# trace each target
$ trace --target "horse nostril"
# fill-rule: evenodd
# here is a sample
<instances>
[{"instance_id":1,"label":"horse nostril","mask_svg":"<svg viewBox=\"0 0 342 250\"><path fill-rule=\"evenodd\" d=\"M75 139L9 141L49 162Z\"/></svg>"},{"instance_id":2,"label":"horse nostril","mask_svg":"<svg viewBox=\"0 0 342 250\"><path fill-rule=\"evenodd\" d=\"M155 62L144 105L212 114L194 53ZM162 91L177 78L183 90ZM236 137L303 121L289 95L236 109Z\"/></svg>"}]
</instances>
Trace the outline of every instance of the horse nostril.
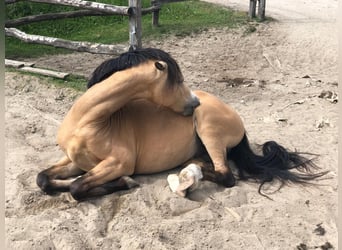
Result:
<instances>
[{"instance_id":1,"label":"horse nostril","mask_svg":"<svg viewBox=\"0 0 342 250\"><path fill-rule=\"evenodd\" d=\"M195 107L191 105L187 106L186 106L183 112L183 115L186 116L190 116L194 113Z\"/></svg>"},{"instance_id":2,"label":"horse nostril","mask_svg":"<svg viewBox=\"0 0 342 250\"><path fill-rule=\"evenodd\" d=\"M200 105L200 101L197 96L193 95L191 101L188 102L185 106L183 111L183 115L185 116L189 116L193 114L197 106L198 107Z\"/></svg>"},{"instance_id":3,"label":"horse nostril","mask_svg":"<svg viewBox=\"0 0 342 250\"><path fill-rule=\"evenodd\" d=\"M200 105L200 102L198 98L196 97L193 102L193 105L192 105L194 109Z\"/></svg>"},{"instance_id":4,"label":"horse nostril","mask_svg":"<svg viewBox=\"0 0 342 250\"><path fill-rule=\"evenodd\" d=\"M189 106L190 104L193 108L194 109L200 105L200 101L196 94L195 93L191 91L191 101L189 102Z\"/></svg>"}]
</instances>

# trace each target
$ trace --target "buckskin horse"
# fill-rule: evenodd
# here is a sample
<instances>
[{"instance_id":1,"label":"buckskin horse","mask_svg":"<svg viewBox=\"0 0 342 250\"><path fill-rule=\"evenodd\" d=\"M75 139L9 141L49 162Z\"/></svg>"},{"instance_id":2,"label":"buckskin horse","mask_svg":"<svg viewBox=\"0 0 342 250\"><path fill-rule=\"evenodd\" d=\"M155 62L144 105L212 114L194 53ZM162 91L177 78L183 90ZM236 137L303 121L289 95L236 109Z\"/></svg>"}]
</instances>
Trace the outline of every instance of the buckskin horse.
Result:
<instances>
[{"instance_id":1,"label":"buckskin horse","mask_svg":"<svg viewBox=\"0 0 342 250\"><path fill-rule=\"evenodd\" d=\"M147 48L124 53L116 58L105 61L94 71L88 83L88 89L73 105L63 120L57 135L57 142L66 155L60 161L38 174L37 185L48 194L70 191L74 199L79 200L103 195L130 188L135 185L128 176L135 174L148 174L160 172L193 162L202 163L204 179L216 182L226 187L235 186L235 178L228 164L228 158L234 162L238 170L239 178L244 179L252 177L260 180L259 194L262 185L275 179L285 182L305 183L322 175L325 173L312 173L309 169L317 167L312 161L295 152L290 152L272 140L263 145L263 155L256 154L251 150L242 121L237 112L214 96L203 91L192 91L185 85L181 71L176 61L167 53L159 49ZM300 171L292 172L293 167Z\"/></svg>"}]
</instances>

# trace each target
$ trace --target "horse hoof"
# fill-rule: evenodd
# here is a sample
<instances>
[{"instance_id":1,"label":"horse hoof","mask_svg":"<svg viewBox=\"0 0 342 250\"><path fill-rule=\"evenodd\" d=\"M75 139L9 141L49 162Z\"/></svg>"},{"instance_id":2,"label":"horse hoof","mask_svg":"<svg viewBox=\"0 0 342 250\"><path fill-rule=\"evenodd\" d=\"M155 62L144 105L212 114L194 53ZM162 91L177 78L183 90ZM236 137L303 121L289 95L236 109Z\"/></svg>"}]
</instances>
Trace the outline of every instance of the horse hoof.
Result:
<instances>
[{"instance_id":1,"label":"horse hoof","mask_svg":"<svg viewBox=\"0 0 342 250\"><path fill-rule=\"evenodd\" d=\"M234 175L230 172L229 173L222 175L224 174L218 173L216 179L217 177L217 182L222 185L228 188L231 187L235 186L235 182L236 183Z\"/></svg>"},{"instance_id":2,"label":"horse hoof","mask_svg":"<svg viewBox=\"0 0 342 250\"><path fill-rule=\"evenodd\" d=\"M48 194L52 194L54 193L52 188L50 184L50 181L48 175L42 172L37 175L36 184L40 187L42 191Z\"/></svg>"},{"instance_id":3,"label":"horse hoof","mask_svg":"<svg viewBox=\"0 0 342 250\"><path fill-rule=\"evenodd\" d=\"M70 186L70 190L69 190L71 195L75 200L80 201L85 199L86 197L86 192L82 192L82 188L84 191L84 185L82 185L82 177L72 182Z\"/></svg>"}]
</instances>

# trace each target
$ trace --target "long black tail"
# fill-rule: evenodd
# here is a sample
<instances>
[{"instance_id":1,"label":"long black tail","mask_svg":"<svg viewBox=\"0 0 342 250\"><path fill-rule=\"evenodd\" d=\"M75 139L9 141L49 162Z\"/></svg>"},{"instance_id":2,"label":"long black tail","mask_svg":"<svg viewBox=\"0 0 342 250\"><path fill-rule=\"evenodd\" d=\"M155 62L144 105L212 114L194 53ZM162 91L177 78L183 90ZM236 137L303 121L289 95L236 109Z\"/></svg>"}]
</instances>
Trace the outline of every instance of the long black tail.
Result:
<instances>
[{"instance_id":1,"label":"long black tail","mask_svg":"<svg viewBox=\"0 0 342 250\"><path fill-rule=\"evenodd\" d=\"M328 172L313 173L311 170L318 169L317 165L312 162L312 160L308 159L297 152L290 152L274 141L268 141L262 145L262 156L254 153L250 147L246 133L239 144L228 152L228 159L231 159L235 164L238 169L240 179L254 178L260 181L261 183L259 187L259 193L263 195L261 192L262 186L267 182L271 182L276 179L280 181L282 185L290 182L295 183L307 184L314 179L324 175ZM296 169L296 172L289 170Z\"/></svg>"}]
</instances>

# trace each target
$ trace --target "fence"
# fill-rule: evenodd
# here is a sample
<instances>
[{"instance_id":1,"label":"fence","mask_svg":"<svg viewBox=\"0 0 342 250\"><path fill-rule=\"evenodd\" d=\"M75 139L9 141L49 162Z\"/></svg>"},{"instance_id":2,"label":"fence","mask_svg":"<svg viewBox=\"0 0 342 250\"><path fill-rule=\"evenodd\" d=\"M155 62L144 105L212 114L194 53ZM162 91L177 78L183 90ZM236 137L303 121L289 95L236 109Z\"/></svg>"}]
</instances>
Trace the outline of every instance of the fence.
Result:
<instances>
[{"instance_id":1,"label":"fence","mask_svg":"<svg viewBox=\"0 0 342 250\"><path fill-rule=\"evenodd\" d=\"M166 3L183 1L185 0L151 0L151 7L142 9L141 0L129 0L129 6L118 6L96 2L80 0L25 0L27 1L41 3L56 4L81 8L83 10L28 16L13 20L7 20L5 23L5 35L8 36L14 37L28 43L34 43L46 45L50 45L55 47L64 48L81 52L85 52L103 54L119 54L125 51L137 49L142 47L142 37L141 16L152 12L152 26L159 26L159 13L162 4ZM16 28L15 27L25 24L42 21L85 16L99 16L102 15L121 15L129 17L129 47L122 45L114 45L95 43L80 41L73 41L44 36L28 34ZM258 1L258 16L261 21L265 19L265 5L266 0L250 0L249 13L250 18L256 17L256 7ZM5 4L13 4L24 0L5 0Z\"/></svg>"},{"instance_id":2,"label":"fence","mask_svg":"<svg viewBox=\"0 0 342 250\"><path fill-rule=\"evenodd\" d=\"M5 35L17 38L25 42L49 45L56 47L85 52L103 54L119 54L125 51L137 49L142 47L142 39L141 16L145 14L159 12L161 5L156 3L149 8L142 9L141 0L129 0L129 6L120 6L80 0L26 0L31 2L55 4L63 5L67 6L78 7L84 10L45 14L30 16L28 16L13 20L7 20L5 23ZM129 17L129 47L122 45L112 45L79 41L73 41L50 37L37 35L28 34L16 28L14 28L20 25L47 20L53 20L65 18L70 18L84 16L98 16L101 15L121 15ZM5 4L13 4L23 0L5 0ZM158 25L158 19L154 13L153 25Z\"/></svg>"}]
</instances>

